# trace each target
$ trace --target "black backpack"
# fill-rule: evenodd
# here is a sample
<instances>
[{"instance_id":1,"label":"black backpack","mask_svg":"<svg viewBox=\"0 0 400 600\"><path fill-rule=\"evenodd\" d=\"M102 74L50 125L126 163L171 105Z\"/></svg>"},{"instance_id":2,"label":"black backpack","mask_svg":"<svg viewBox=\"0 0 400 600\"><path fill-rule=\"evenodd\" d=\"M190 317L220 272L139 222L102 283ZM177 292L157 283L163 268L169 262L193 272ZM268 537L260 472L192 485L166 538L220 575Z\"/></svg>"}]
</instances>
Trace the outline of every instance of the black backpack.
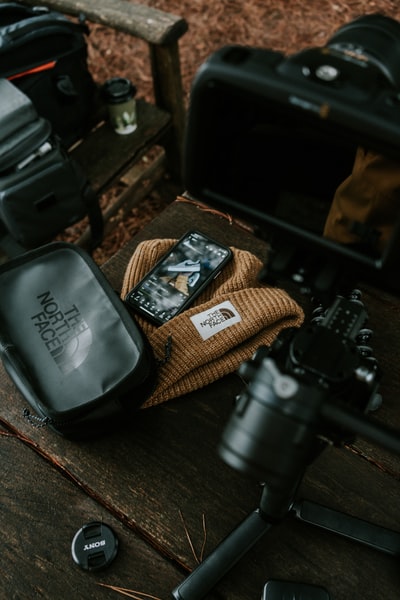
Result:
<instances>
[{"instance_id":1,"label":"black backpack","mask_svg":"<svg viewBox=\"0 0 400 600\"><path fill-rule=\"evenodd\" d=\"M0 78L0 245L9 257L18 254L25 249L36 247L53 239L58 233L88 215L91 229L91 250L102 242L103 228L103 220L97 194L93 190L84 172L60 144L57 136L53 135L51 123L46 119L39 116L31 100L8 80Z\"/></svg>"},{"instance_id":2,"label":"black backpack","mask_svg":"<svg viewBox=\"0 0 400 600\"><path fill-rule=\"evenodd\" d=\"M5 2L0 4L0 78L7 78L31 99L40 116L49 120L55 132L67 148L83 135L90 125L96 98L96 86L87 67L87 48L85 36L89 32L87 27L83 22L75 23L59 13L43 7L28 7L15 2Z\"/></svg>"}]
</instances>

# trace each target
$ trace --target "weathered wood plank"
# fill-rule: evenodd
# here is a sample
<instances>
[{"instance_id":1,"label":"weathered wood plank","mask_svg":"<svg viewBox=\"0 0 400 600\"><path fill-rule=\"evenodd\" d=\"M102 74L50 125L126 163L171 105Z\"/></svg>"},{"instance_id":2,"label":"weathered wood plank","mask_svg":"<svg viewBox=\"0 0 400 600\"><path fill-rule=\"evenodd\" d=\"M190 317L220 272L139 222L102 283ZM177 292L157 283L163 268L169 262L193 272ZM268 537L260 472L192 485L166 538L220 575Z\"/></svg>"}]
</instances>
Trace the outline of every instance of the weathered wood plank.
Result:
<instances>
[{"instance_id":1,"label":"weathered wood plank","mask_svg":"<svg viewBox=\"0 0 400 600\"><path fill-rule=\"evenodd\" d=\"M139 99L137 103L138 121L138 126L135 132L126 136L115 133L108 122L104 123L88 135L77 147L72 150L72 155L82 167L96 192L101 193L115 182L150 148L164 137L170 126L170 116L158 108Z\"/></svg>"},{"instance_id":2,"label":"weathered wood plank","mask_svg":"<svg viewBox=\"0 0 400 600\"><path fill-rule=\"evenodd\" d=\"M173 588L182 576L177 569L127 526L85 493L59 474L57 469L46 463L19 440L11 437L5 437L2 429L0 435L0 461L1 465L0 512L1 545L0 562L0 597L9 599L36 598L67 600L74 598L88 598L107 599L118 598L118 594L98 584L119 585L164 598L166 589ZM77 530L84 524L93 520L102 521L111 526L119 538L119 552L113 563L103 572L91 573L80 570L74 563L71 556L71 542Z\"/></svg>"},{"instance_id":3,"label":"weathered wood plank","mask_svg":"<svg viewBox=\"0 0 400 600\"><path fill-rule=\"evenodd\" d=\"M134 207L138 206L143 199L148 196L161 180L165 172L165 155L163 154L148 165L144 165L135 164L131 170L121 179L127 187L111 205L107 206L103 212L104 228L104 236L110 234L115 228L129 213ZM76 242L80 246L84 248L89 248L91 240L91 231L89 225Z\"/></svg>"},{"instance_id":4,"label":"weathered wood plank","mask_svg":"<svg viewBox=\"0 0 400 600\"><path fill-rule=\"evenodd\" d=\"M46 453L63 466L83 488L161 552L190 569L196 564L189 547L180 513L183 517L198 553L203 542L202 515L206 515L207 535L206 554L258 504L261 491L259 486L231 470L217 458L216 447L223 427L230 412L232 399L226 396L227 391L232 393L237 385L231 380L212 385L206 400L197 395L142 412L137 418L137 425L95 442L75 444L45 431L31 430L25 425L17 425ZM372 600L379 596L393 598L400 584L397 561L380 554L288 518L264 537L219 586L223 598L231 600L245 600L257 597L265 578L280 577L305 580L326 585L336 600L346 600L359 597ZM398 527L397 505L399 482L346 451L327 450L313 467L303 486L303 496L357 515L360 507L364 516L393 528ZM23 403L18 400L14 404L10 420L17 422ZM162 591L161 598L168 597L168 581ZM38 496L47 494L47 482Z\"/></svg>"},{"instance_id":5,"label":"weathered wood plank","mask_svg":"<svg viewBox=\"0 0 400 600\"><path fill-rule=\"evenodd\" d=\"M123 0L75 0L42 0L41 4L66 14L75 15L84 14L88 20L114 28L154 44L168 44L178 40L188 30L188 24L183 18L155 8ZM37 0L24 0L27 5L37 5Z\"/></svg>"},{"instance_id":6,"label":"weathered wood plank","mask_svg":"<svg viewBox=\"0 0 400 600\"><path fill-rule=\"evenodd\" d=\"M137 414L134 422L102 439L77 444L64 439L50 431L33 429L21 416L26 404L0 368L0 415L7 424L29 437L49 462L55 461L105 510L111 513L154 548L188 571L196 565L185 532L186 525L198 553L203 543L202 514L206 516L207 535L206 554L252 510L258 505L261 487L232 470L217 457L216 448L224 426L231 412L234 397L243 386L235 374L189 396ZM326 586L336 600L396 598L400 585L397 560L288 518L268 533L218 586L220 597L229 600L250 600L260 597L263 584L269 577L305 581ZM308 470L301 488L304 497L400 531L398 510L400 459L364 444L367 460L347 449L327 449ZM252 250L262 258L266 253L266 245L231 225L226 220L188 205L176 203L170 207L104 268L107 275L118 290L126 263L136 244L145 237L177 237L189 228L195 226L222 241ZM399 379L399 367L392 346L397 340L398 325L393 325L393 331L386 335L384 329L375 339L376 355L386 368L392 368L387 389L387 401L378 416L382 421L394 424L400 419L395 393ZM370 293L373 320L379 317L379 324L392 323L393 312L398 306L396 299ZM171 590L171 579L160 571L160 598L168 598ZM4 462L7 478L12 471L13 456ZM42 499L47 497L46 485L37 495ZM127 570L120 584L129 583Z\"/></svg>"},{"instance_id":7,"label":"weathered wood plank","mask_svg":"<svg viewBox=\"0 0 400 600\"><path fill-rule=\"evenodd\" d=\"M178 182L182 177L184 131L186 122L186 113L184 105L184 97L181 73L180 59L178 43L167 45L162 46L153 44L150 45L150 53L154 92L157 106L168 111L171 115L172 123L172 128L171 135L166 147L167 151L168 165L169 170Z\"/></svg>"}]
</instances>

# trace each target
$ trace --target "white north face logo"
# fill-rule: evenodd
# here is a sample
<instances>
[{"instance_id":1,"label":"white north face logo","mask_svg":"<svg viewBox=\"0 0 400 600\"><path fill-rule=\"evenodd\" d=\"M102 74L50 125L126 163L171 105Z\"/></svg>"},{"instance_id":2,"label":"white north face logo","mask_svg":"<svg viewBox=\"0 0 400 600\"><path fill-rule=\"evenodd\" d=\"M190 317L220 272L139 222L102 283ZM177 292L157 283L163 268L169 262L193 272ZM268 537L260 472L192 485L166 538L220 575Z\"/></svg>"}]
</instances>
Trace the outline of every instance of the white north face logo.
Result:
<instances>
[{"instance_id":1,"label":"white north face logo","mask_svg":"<svg viewBox=\"0 0 400 600\"><path fill-rule=\"evenodd\" d=\"M212 308L192 316L190 318L203 340L206 340L221 331L241 321L241 316L230 301L226 301Z\"/></svg>"}]
</instances>

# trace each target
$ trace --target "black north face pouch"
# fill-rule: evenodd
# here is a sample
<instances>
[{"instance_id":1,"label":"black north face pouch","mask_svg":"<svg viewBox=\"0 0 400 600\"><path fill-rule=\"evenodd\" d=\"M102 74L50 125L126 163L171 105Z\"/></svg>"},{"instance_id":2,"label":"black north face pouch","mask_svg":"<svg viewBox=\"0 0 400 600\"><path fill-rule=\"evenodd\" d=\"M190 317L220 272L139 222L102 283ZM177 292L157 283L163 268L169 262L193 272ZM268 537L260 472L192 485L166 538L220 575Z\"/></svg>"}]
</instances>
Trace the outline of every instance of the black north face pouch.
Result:
<instances>
[{"instance_id":1,"label":"black north face pouch","mask_svg":"<svg viewBox=\"0 0 400 600\"><path fill-rule=\"evenodd\" d=\"M80 439L103 433L113 424L124 422L143 403L154 388L156 369L151 348L130 314L99 268L85 251L72 244L56 242L24 254L0 267L0 356L7 372L30 406L24 412L31 422L39 426L48 425L57 432L71 438Z\"/></svg>"}]
</instances>

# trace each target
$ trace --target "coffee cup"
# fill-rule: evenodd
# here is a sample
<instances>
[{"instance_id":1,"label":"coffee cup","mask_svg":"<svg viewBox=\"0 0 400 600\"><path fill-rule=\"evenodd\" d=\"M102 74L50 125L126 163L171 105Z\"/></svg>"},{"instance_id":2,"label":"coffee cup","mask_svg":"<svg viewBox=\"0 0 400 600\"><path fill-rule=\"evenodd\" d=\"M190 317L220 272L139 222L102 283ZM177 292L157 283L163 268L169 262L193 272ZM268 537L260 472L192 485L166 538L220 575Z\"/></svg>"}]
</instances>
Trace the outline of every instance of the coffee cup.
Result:
<instances>
[{"instance_id":1,"label":"coffee cup","mask_svg":"<svg viewBox=\"0 0 400 600\"><path fill-rule=\"evenodd\" d=\"M110 122L115 132L122 135L126 135L135 131L137 127L137 116L135 95L136 93L136 88L128 78L116 77L106 81L102 89L103 95L108 108Z\"/></svg>"}]
</instances>

